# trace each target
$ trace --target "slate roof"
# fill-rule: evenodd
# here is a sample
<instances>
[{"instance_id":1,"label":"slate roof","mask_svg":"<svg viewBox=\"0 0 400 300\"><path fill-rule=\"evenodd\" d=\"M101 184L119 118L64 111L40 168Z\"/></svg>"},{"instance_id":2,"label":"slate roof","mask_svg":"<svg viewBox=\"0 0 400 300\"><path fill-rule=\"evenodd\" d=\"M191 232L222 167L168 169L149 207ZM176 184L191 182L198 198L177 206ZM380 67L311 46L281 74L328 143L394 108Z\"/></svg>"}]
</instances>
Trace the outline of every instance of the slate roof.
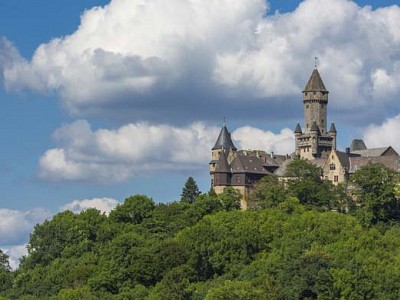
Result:
<instances>
[{"instance_id":1,"label":"slate roof","mask_svg":"<svg viewBox=\"0 0 400 300\"><path fill-rule=\"evenodd\" d=\"M309 162L313 164L318 167L323 168L324 165L326 161L326 159L322 158L316 158L309 161Z\"/></svg>"},{"instance_id":2,"label":"slate roof","mask_svg":"<svg viewBox=\"0 0 400 300\"><path fill-rule=\"evenodd\" d=\"M298 122L294 131L294 133L300 133L301 135L302 132L301 127L299 123Z\"/></svg>"},{"instance_id":3,"label":"slate roof","mask_svg":"<svg viewBox=\"0 0 400 300\"><path fill-rule=\"evenodd\" d=\"M380 163L391 169L395 171L400 172L400 157L398 156L388 156L368 157L364 157L361 156L357 157L349 157L350 163L349 173L353 173L355 172L363 166L364 166L369 163Z\"/></svg>"},{"instance_id":4,"label":"slate roof","mask_svg":"<svg viewBox=\"0 0 400 300\"><path fill-rule=\"evenodd\" d=\"M229 149L237 150L237 148L235 147L231 138L231 135L228 130L226 126L224 125L221 130L217 140L212 150L221 149L226 149L231 148Z\"/></svg>"},{"instance_id":5,"label":"slate roof","mask_svg":"<svg viewBox=\"0 0 400 300\"><path fill-rule=\"evenodd\" d=\"M286 174L287 166L292 160L293 159L288 159L284 161L283 161L279 168L274 172L274 174L280 177L284 177Z\"/></svg>"},{"instance_id":6,"label":"slate roof","mask_svg":"<svg viewBox=\"0 0 400 300\"><path fill-rule=\"evenodd\" d=\"M331 126L329 132L332 133L337 133L337 131L334 123L331 123Z\"/></svg>"},{"instance_id":7,"label":"slate roof","mask_svg":"<svg viewBox=\"0 0 400 300\"><path fill-rule=\"evenodd\" d=\"M356 154L361 156L364 157L378 157L383 155L389 150L393 148L390 146L386 147L376 148L369 149L366 149L354 151L351 151L352 154Z\"/></svg>"},{"instance_id":8,"label":"slate roof","mask_svg":"<svg viewBox=\"0 0 400 300\"><path fill-rule=\"evenodd\" d=\"M353 139L353 140L350 146L350 151L352 152L360 150L363 150L367 149L367 148L363 140L361 139Z\"/></svg>"},{"instance_id":9,"label":"slate roof","mask_svg":"<svg viewBox=\"0 0 400 300\"><path fill-rule=\"evenodd\" d=\"M349 155L347 153L339 151L336 151L337 156L341 165L348 170L349 170L350 164Z\"/></svg>"},{"instance_id":10,"label":"slate roof","mask_svg":"<svg viewBox=\"0 0 400 300\"><path fill-rule=\"evenodd\" d=\"M317 91L328 92L325 86L317 69L314 69L306 86L303 92Z\"/></svg>"},{"instance_id":11,"label":"slate roof","mask_svg":"<svg viewBox=\"0 0 400 300\"><path fill-rule=\"evenodd\" d=\"M224 153L227 151L223 150L220 155L216 166L215 171L217 173L226 173L230 172L230 168L228 163L227 160L227 154L229 153Z\"/></svg>"},{"instance_id":12,"label":"slate roof","mask_svg":"<svg viewBox=\"0 0 400 300\"><path fill-rule=\"evenodd\" d=\"M232 161L231 166L232 173L246 173L265 174L269 174L269 173L263 166L263 161L259 158L257 156L249 155L239 155Z\"/></svg>"}]
</instances>

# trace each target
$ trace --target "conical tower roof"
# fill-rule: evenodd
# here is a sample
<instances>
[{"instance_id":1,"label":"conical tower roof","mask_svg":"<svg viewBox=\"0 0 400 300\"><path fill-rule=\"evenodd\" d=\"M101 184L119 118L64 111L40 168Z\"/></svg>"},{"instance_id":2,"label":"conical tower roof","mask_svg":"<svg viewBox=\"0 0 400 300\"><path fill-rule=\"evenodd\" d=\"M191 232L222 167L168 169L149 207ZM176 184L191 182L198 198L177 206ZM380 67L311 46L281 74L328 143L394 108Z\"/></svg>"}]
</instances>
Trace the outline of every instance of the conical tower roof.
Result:
<instances>
[{"instance_id":1,"label":"conical tower roof","mask_svg":"<svg viewBox=\"0 0 400 300\"><path fill-rule=\"evenodd\" d=\"M225 150L224 148L220 155L217 163L216 166L215 172L218 173L228 173L230 172L230 168L228 163L227 160L227 156L225 152L230 150Z\"/></svg>"},{"instance_id":2,"label":"conical tower roof","mask_svg":"<svg viewBox=\"0 0 400 300\"><path fill-rule=\"evenodd\" d=\"M226 126L224 125L222 128L217 140L212 150L221 149L228 149L237 150L237 148L235 147L231 138L231 135L228 130Z\"/></svg>"},{"instance_id":3,"label":"conical tower roof","mask_svg":"<svg viewBox=\"0 0 400 300\"><path fill-rule=\"evenodd\" d=\"M324 92L328 92L325 86L317 69L315 68L312 73L308 82L303 92L318 91Z\"/></svg>"},{"instance_id":4,"label":"conical tower roof","mask_svg":"<svg viewBox=\"0 0 400 300\"><path fill-rule=\"evenodd\" d=\"M337 131L334 123L331 123L331 126L329 132L332 133L337 133Z\"/></svg>"},{"instance_id":5,"label":"conical tower roof","mask_svg":"<svg viewBox=\"0 0 400 300\"><path fill-rule=\"evenodd\" d=\"M302 132L301 127L299 123L297 123L294 133L300 133L301 135Z\"/></svg>"}]
</instances>

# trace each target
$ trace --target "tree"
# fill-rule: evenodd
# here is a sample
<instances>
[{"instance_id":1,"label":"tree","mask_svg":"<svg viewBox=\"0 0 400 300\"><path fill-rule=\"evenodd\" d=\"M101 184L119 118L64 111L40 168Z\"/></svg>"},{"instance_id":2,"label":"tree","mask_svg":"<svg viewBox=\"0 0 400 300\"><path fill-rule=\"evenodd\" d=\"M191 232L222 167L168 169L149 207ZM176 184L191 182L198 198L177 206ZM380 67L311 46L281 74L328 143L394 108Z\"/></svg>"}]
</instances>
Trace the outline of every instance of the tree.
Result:
<instances>
[{"instance_id":1,"label":"tree","mask_svg":"<svg viewBox=\"0 0 400 300\"><path fill-rule=\"evenodd\" d=\"M0 250L0 293L1 293L11 288L12 284L13 275L9 264L9 258L5 253Z\"/></svg>"},{"instance_id":2,"label":"tree","mask_svg":"<svg viewBox=\"0 0 400 300\"><path fill-rule=\"evenodd\" d=\"M400 210L398 198L396 194L399 184L399 174L381 164L374 164L370 163L359 169L351 178L351 182L354 186L354 194L360 205L357 214L364 224L368 225L380 222L399 221L400 219Z\"/></svg>"},{"instance_id":3,"label":"tree","mask_svg":"<svg viewBox=\"0 0 400 300\"><path fill-rule=\"evenodd\" d=\"M267 175L262 178L256 185L254 189L249 196L249 201L255 203L257 208L267 208L276 207L287 199L289 193L285 189L285 187L283 183L279 181L278 177L274 175Z\"/></svg>"},{"instance_id":4,"label":"tree","mask_svg":"<svg viewBox=\"0 0 400 300\"><path fill-rule=\"evenodd\" d=\"M241 202L242 194L237 190L231 187L226 187L223 192L223 193L219 194L218 197L219 198L223 208L226 211L238 210L241 206Z\"/></svg>"},{"instance_id":5,"label":"tree","mask_svg":"<svg viewBox=\"0 0 400 300\"><path fill-rule=\"evenodd\" d=\"M310 162L306 160L300 159L294 159L294 160L290 162L287 166L287 168L285 176L288 177L297 178L295 179L311 180L316 182L320 182L321 180L321 176L322 172L321 168L318 167Z\"/></svg>"},{"instance_id":6,"label":"tree","mask_svg":"<svg viewBox=\"0 0 400 300\"><path fill-rule=\"evenodd\" d=\"M321 180L322 169L306 160L296 159L288 164L286 173L286 177L290 177L287 184L289 193L293 196L298 198L302 204L315 208L327 210L332 208L334 201L334 187L332 183Z\"/></svg>"},{"instance_id":7,"label":"tree","mask_svg":"<svg viewBox=\"0 0 400 300\"><path fill-rule=\"evenodd\" d=\"M145 219L150 217L155 206L154 201L150 198L144 195L135 195L127 198L123 204L119 205L113 210L111 211L110 215L110 219L119 222L128 223L139 224Z\"/></svg>"},{"instance_id":8,"label":"tree","mask_svg":"<svg viewBox=\"0 0 400 300\"><path fill-rule=\"evenodd\" d=\"M270 295L265 295L262 290L254 288L249 282L245 281L235 281L227 280L220 285L214 288L210 289L205 298L205 300L228 300L232 299L243 300L272 299L268 296Z\"/></svg>"},{"instance_id":9,"label":"tree","mask_svg":"<svg viewBox=\"0 0 400 300\"><path fill-rule=\"evenodd\" d=\"M189 177L186 182L182 190L181 197L181 202L189 203L193 203L200 194L200 192L197 185L195 181L192 177Z\"/></svg>"}]
</instances>

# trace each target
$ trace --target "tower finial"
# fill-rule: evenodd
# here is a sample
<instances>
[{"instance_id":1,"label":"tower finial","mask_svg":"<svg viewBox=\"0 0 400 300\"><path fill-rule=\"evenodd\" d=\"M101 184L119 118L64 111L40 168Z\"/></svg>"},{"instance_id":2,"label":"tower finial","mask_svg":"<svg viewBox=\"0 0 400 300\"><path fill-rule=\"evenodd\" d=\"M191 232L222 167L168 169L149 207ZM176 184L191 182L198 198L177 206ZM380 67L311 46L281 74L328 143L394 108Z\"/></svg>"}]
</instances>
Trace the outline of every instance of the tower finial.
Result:
<instances>
[{"instance_id":1,"label":"tower finial","mask_svg":"<svg viewBox=\"0 0 400 300\"><path fill-rule=\"evenodd\" d=\"M314 57L315 63L315 69L317 69L318 65L318 59L319 61L318 57Z\"/></svg>"},{"instance_id":2,"label":"tower finial","mask_svg":"<svg viewBox=\"0 0 400 300\"><path fill-rule=\"evenodd\" d=\"M226 127L226 118L224 116L223 121L223 127Z\"/></svg>"}]
</instances>

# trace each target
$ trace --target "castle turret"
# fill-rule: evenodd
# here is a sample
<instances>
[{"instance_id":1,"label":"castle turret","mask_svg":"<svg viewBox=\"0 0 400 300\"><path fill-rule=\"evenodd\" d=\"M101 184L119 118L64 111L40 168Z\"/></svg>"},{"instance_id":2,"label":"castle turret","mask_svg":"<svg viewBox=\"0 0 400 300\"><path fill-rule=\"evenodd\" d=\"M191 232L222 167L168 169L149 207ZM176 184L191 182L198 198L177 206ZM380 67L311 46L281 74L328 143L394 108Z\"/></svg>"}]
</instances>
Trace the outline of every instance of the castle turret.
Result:
<instances>
[{"instance_id":1,"label":"castle turret","mask_svg":"<svg viewBox=\"0 0 400 300\"><path fill-rule=\"evenodd\" d=\"M337 146L336 145L337 140L336 142L337 131L334 123L331 123L331 126L329 131L329 135L333 138L332 141L332 149L335 150L336 150Z\"/></svg>"},{"instance_id":2,"label":"castle turret","mask_svg":"<svg viewBox=\"0 0 400 300\"><path fill-rule=\"evenodd\" d=\"M237 149L234 144L231 138L231 135L224 122L223 128L222 127L216 142L212 150L212 159L209 164L209 168L211 177L212 177L212 181L211 185L214 186L215 176L217 171L216 169L219 164L219 169L218 173L221 174L221 163L224 165L223 161L226 161L227 166L231 163L235 156ZM223 175L217 175L220 177Z\"/></svg>"},{"instance_id":3,"label":"castle turret","mask_svg":"<svg viewBox=\"0 0 400 300\"><path fill-rule=\"evenodd\" d=\"M294 133L295 135L295 154L296 156L300 156L300 154L299 139L298 139L302 134L302 132L301 127L299 123L297 123Z\"/></svg>"},{"instance_id":4,"label":"castle turret","mask_svg":"<svg viewBox=\"0 0 400 300\"><path fill-rule=\"evenodd\" d=\"M322 133L326 133L327 108L328 98L328 92L325 86L317 69L315 68L312 73L308 82L303 92L304 113L305 127L305 133L309 132L312 125L314 121Z\"/></svg>"},{"instance_id":5,"label":"castle turret","mask_svg":"<svg viewBox=\"0 0 400 300\"><path fill-rule=\"evenodd\" d=\"M326 88L316 67L315 67L303 91L304 117L304 132L301 131L300 125L296 126L295 133L295 153L301 157L301 158L308 159L327 157L332 149L336 149L336 137L337 133L334 124L329 133L326 131L327 117L328 96L329 92Z\"/></svg>"}]
</instances>

